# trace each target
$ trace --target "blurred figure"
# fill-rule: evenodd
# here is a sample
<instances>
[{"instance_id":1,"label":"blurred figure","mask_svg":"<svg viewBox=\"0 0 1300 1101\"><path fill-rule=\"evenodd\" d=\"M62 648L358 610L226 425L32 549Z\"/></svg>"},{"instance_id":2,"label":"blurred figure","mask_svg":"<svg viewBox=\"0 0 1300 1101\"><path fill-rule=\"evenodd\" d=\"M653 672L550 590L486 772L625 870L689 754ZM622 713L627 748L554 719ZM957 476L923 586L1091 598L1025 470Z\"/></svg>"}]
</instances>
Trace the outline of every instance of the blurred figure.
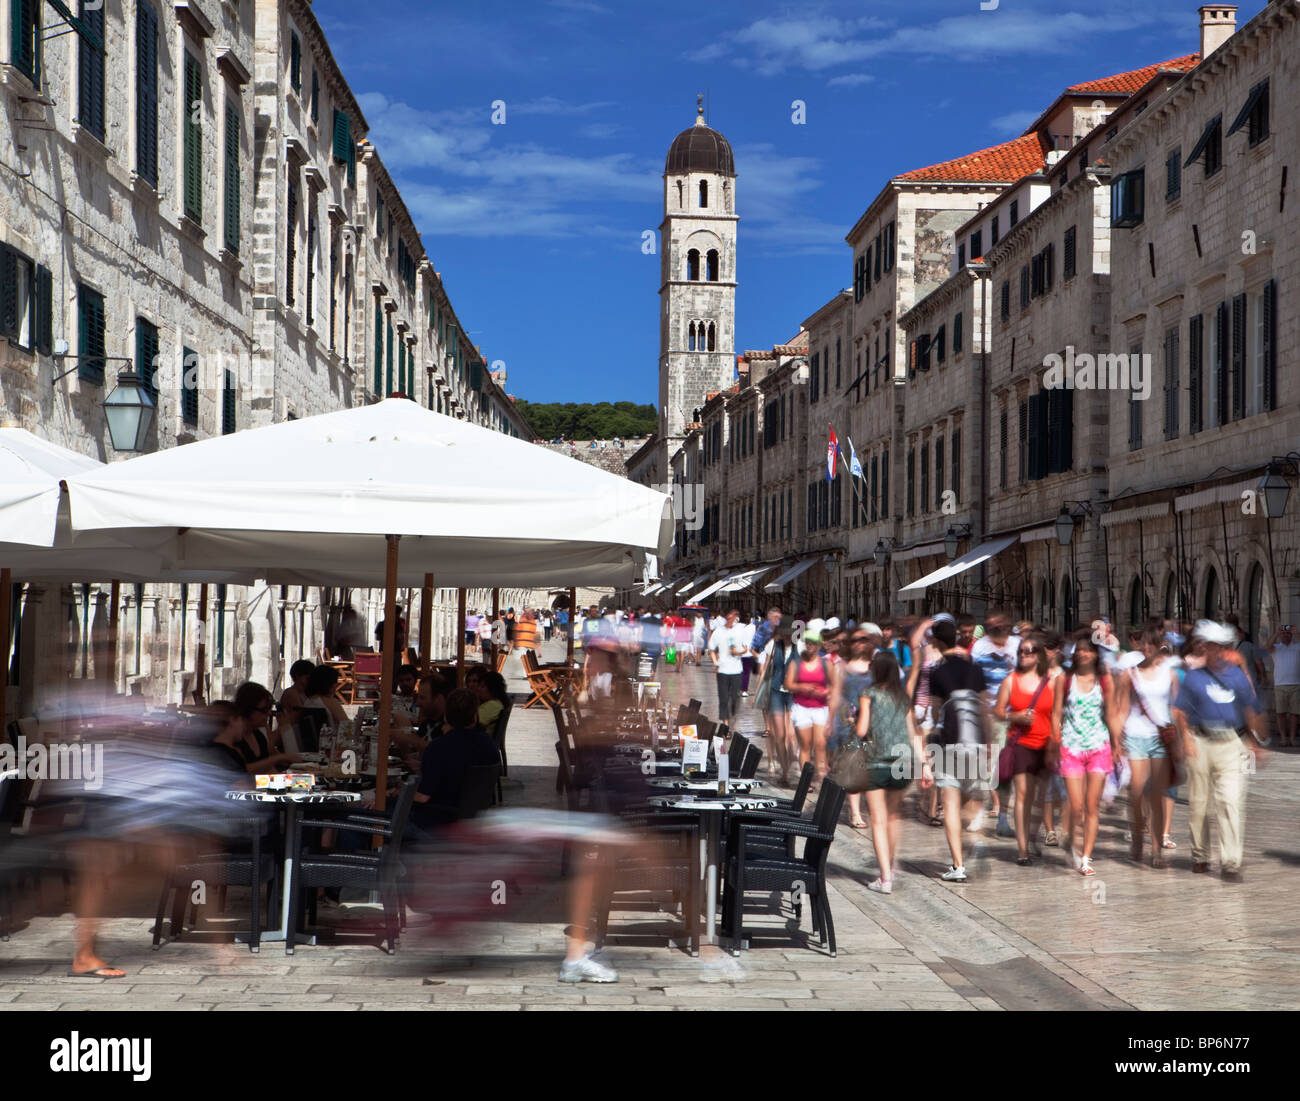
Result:
<instances>
[{"instance_id":1,"label":"blurred figure","mask_svg":"<svg viewBox=\"0 0 1300 1101\"><path fill-rule=\"evenodd\" d=\"M1300 734L1297 727L1300 722L1300 642L1296 638L1291 624L1283 624L1268 639L1265 648L1271 657L1273 666L1272 680L1274 701L1280 744L1289 747L1300 744Z\"/></svg>"},{"instance_id":2,"label":"blurred figure","mask_svg":"<svg viewBox=\"0 0 1300 1101\"><path fill-rule=\"evenodd\" d=\"M1049 673L1047 653L1041 636L1036 635L1021 641L1017 656L1018 668L1002 681L994 714L1008 724L1006 752L1011 754L1011 768L1015 797L1015 832L1019 854L1017 864L1023 867L1032 864L1028 846L1034 835L1033 811L1038 783L1055 763L1056 749L1051 737L1054 700Z\"/></svg>"},{"instance_id":3,"label":"blurred figure","mask_svg":"<svg viewBox=\"0 0 1300 1101\"><path fill-rule=\"evenodd\" d=\"M770 750L769 773L778 776L781 786L788 785L790 764L799 756L798 745L791 719L792 696L785 686L786 670L792 660L797 660L797 652L790 638L793 621L790 617L781 616L762 652L762 675L755 705L764 713Z\"/></svg>"},{"instance_id":4,"label":"blurred figure","mask_svg":"<svg viewBox=\"0 0 1300 1101\"><path fill-rule=\"evenodd\" d=\"M738 709L743 671L742 657L749 650L749 634L745 627L739 624L739 611L733 608L727 612L724 623L712 633L708 645L709 652L716 669L716 676L719 722L729 722Z\"/></svg>"},{"instance_id":5,"label":"blurred figure","mask_svg":"<svg viewBox=\"0 0 1300 1101\"><path fill-rule=\"evenodd\" d=\"M323 710L328 714L329 724L336 729L347 717L342 703L337 696L337 687L341 676L336 668L326 665L322 665L315 668L308 679L304 691L307 697L303 704L303 708Z\"/></svg>"},{"instance_id":6,"label":"blurred figure","mask_svg":"<svg viewBox=\"0 0 1300 1101\"><path fill-rule=\"evenodd\" d=\"M862 702L872 684L872 659L875 653L876 640L865 629L859 628L850 635L850 655L848 660L834 667L832 690L828 705L832 729L827 742L828 753L831 757L854 736L861 736L859 729L859 713ZM850 792L847 797L850 808L851 828L861 830L869 828L861 813L861 792Z\"/></svg>"},{"instance_id":7,"label":"blurred figure","mask_svg":"<svg viewBox=\"0 0 1300 1101\"><path fill-rule=\"evenodd\" d=\"M787 664L785 686L792 696L791 719L799 745L799 768L815 757L815 784L819 788L827 770L826 749L826 728L828 720L828 706L832 685L830 663L821 653L821 620L813 620L808 623L802 638L803 651L800 658Z\"/></svg>"},{"instance_id":8,"label":"blurred figure","mask_svg":"<svg viewBox=\"0 0 1300 1101\"><path fill-rule=\"evenodd\" d=\"M279 707L279 718L277 732L283 737L282 731L296 727L307 698L306 688L309 678L316 667L311 661L300 659L292 664L289 671L291 684L281 695Z\"/></svg>"}]
</instances>

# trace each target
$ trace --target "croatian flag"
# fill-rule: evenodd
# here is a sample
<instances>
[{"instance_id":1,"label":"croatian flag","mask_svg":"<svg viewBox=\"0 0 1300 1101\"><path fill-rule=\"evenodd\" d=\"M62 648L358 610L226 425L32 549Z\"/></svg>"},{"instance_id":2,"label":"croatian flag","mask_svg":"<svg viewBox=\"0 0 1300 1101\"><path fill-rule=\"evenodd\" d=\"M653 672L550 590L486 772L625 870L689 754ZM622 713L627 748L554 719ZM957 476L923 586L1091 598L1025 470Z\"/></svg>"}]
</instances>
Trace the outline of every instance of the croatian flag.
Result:
<instances>
[{"instance_id":1,"label":"croatian flag","mask_svg":"<svg viewBox=\"0 0 1300 1101\"><path fill-rule=\"evenodd\" d=\"M850 447L849 471L852 476L860 478L864 477L862 467L853 444L851 438L846 436Z\"/></svg>"},{"instance_id":2,"label":"croatian flag","mask_svg":"<svg viewBox=\"0 0 1300 1101\"><path fill-rule=\"evenodd\" d=\"M839 455L838 441L832 425L828 425L829 431L827 458L827 468L826 479L829 483L836 477L836 468Z\"/></svg>"}]
</instances>

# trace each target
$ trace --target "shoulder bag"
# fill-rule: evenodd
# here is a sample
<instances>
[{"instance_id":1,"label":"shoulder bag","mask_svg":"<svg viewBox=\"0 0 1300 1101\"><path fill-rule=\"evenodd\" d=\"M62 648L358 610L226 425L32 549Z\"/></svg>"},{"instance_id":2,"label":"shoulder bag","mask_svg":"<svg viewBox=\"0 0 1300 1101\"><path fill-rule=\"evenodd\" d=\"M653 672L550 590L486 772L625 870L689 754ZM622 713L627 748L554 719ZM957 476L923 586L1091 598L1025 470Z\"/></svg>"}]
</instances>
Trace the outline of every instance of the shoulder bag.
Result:
<instances>
[{"instance_id":1,"label":"shoulder bag","mask_svg":"<svg viewBox=\"0 0 1300 1101\"><path fill-rule=\"evenodd\" d=\"M1008 751L1020 740L1025 730L1009 726L1006 745L999 754L998 765L998 786L1008 783L1014 775L1014 763L1013 754ZM1040 697L1049 684L1048 676L1042 676L1039 685L1032 695L1027 710L1033 712ZM1013 672L1010 676L1014 677L1018 675ZM1013 689L1015 684L1013 679L1012 683Z\"/></svg>"}]
</instances>

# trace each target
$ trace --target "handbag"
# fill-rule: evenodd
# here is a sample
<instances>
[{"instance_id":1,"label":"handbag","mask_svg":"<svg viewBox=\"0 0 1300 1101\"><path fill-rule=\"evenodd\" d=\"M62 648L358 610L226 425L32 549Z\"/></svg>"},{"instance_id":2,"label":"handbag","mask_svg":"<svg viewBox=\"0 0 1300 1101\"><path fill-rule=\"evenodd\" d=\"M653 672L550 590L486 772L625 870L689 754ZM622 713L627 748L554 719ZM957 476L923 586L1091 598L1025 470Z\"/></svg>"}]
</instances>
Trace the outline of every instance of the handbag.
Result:
<instances>
[{"instance_id":1,"label":"handbag","mask_svg":"<svg viewBox=\"0 0 1300 1101\"><path fill-rule=\"evenodd\" d=\"M773 655L769 655L763 666L753 703L754 710L766 711L770 703L771 684L773 677Z\"/></svg>"},{"instance_id":2,"label":"handbag","mask_svg":"<svg viewBox=\"0 0 1300 1101\"><path fill-rule=\"evenodd\" d=\"M667 664L675 664L677 659L677 653L675 643L669 643L666 649L664 657Z\"/></svg>"},{"instance_id":3,"label":"handbag","mask_svg":"<svg viewBox=\"0 0 1300 1101\"><path fill-rule=\"evenodd\" d=\"M1014 737L1009 728L1007 742L999 754L998 765L998 785L1001 786L1009 782L1014 777L1014 756L1008 751L1017 743L1025 732L1017 727ZM1033 712L1039 699L1049 682L1048 677L1041 677L1039 686L1032 695L1027 710Z\"/></svg>"},{"instance_id":4,"label":"handbag","mask_svg":"<svg viewBox=\"0 0 1300 1101\"><path fill-rule=\"evenodd\" d=\"M830 779L850 794L860 793L867 790L871 785L872 777L872 767L866 745L855 735L836 751L829 772Z\"/></svg>"}]
</instances>

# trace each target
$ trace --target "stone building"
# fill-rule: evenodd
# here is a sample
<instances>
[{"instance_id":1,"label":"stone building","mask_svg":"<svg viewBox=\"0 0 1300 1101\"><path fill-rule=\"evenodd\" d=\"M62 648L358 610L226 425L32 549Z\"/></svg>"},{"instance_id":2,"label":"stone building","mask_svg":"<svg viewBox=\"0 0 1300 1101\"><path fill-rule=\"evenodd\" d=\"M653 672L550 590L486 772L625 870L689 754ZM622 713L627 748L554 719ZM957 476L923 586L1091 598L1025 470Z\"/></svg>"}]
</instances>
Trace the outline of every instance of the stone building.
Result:
<instances>
[{"instance_id":1,"label":"stone building","mask_svg":"<svg viewBox=\"0 0 1300 1101\"><path fill-rule=\"evenodd\" d=\"M54 5L24 1L0 25L0 140L8 151L0 191L0 420L102 460L114 459L102 406L119 373L133 370L156 404L156 416L145 446L152 450L375 400L372 275L384 285L384 384L432 407L528 439L532 434L459 326L405 207L369 143L359 109L307 0L124 0L79 10L71 26ZM379 613L373 594L286 587L47 584L18 578L13 586L8 668L11 714L40 706L44 684L104 674L102 641L114 591L118 598L117 688L176 703L201 685L211 699L251 676L278 688L291 661L337 644L346 606L354 609L358 644L367 642ZM441 650L455 643L455 593L439 591L435 608ZM379 236L374 195L385 194L395 229ZM389 386L388 320L392 319L394 385ZM501 599L519 607L535 597L513 591ZM489 594L473 593L469 605L486 606Z\"/></svg>"}]
</instances>

